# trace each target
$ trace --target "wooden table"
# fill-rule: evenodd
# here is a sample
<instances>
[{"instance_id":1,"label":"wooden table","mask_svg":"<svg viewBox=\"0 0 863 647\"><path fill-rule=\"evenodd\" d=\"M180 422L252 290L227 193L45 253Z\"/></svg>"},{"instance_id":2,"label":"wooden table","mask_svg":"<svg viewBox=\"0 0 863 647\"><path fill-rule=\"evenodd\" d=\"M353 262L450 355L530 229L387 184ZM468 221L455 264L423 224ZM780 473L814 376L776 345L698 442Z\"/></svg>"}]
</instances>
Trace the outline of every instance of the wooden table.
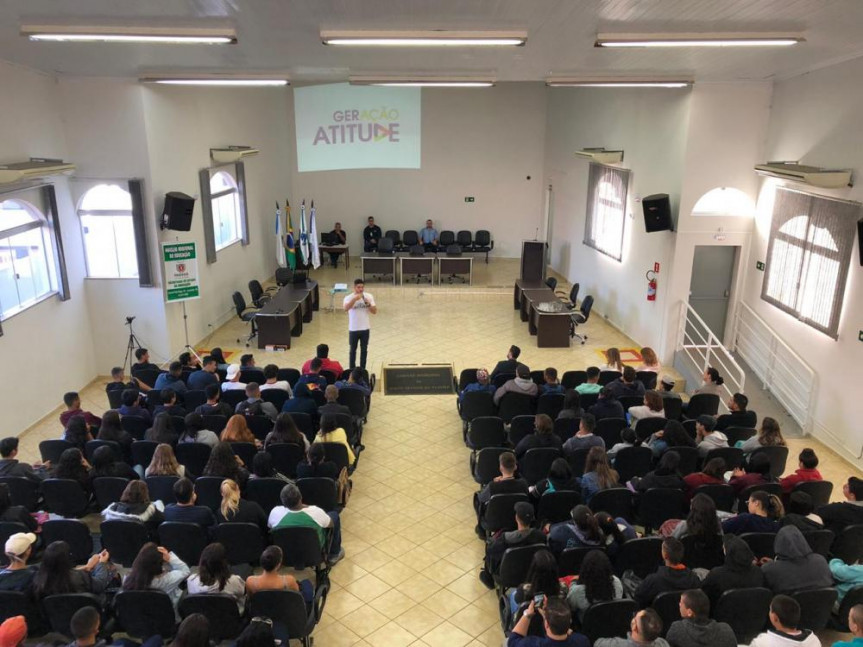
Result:
<instances>
[{"instance_id":1,"label":"wooden table","mask_svg":"<svg viewBox=\"0 0 863 647\"><path fill-rule=\"evenodd\" d=\"M349 245L319 245L319 251L322 253L340 253L344 255L345 261L345 266L346 274L349 270L350 266Z\"/></svg>"},{"instance_id":2,"label":"wooden table","mask_svg":"<svg viewBox=\"0 0 863 647\"><path fill-rule=\"evenodd\" d=\"M401 278L401 284L403 286L406 274L411 275L423 276L428 275L431 283L433 282L434 266L435 257L417 256L399 256Z\"/></svg>"},{"instance_id":3,"label":"wooden table","mask_svg":"<svg viewBox=\"0 0 863 647\"><path fill-rule=\"evenodd\" d=\"M365 282L367 275L378 274L392 274L392 284L395 285L396 281L396 256L362 256L361 259L362 268L361 273Z\"/></svg>"},{"instance_id":4,"label":"wooden table","mask_svg":"<svg viewBox=\"0 0 863 647\"><path fill-rule=\"evenodd\" d=\"M535 303L555 300L554 292L549 287L545 287L541 289L526 289L521 291L519 309L520 307L520 317L523 322L529 322L530 305L533 301Z\"/></svg>"},{"instance_id":5,"label":"wooden table","mask_svg":"<svg viewBox=\"0 0 863 647\"><path fill-rule=\"evenodd\" d=\"M258 347L263 348L269 345L280 345L289 348L291 336L297 337L302 334L304 324L312 321L314 311L319 310L319 289L317 281L308 280L303 283L285 285L265 304L257 314L255 320L258 333Z\"/></svg>"},{"instance_id":6,"label":"wooden table","mask_svg":"<svg viewBox=\"0 0 863 647\"><path fill-rule=\"evenodd\" d=\"M472 265L473 257L458 257L438 256L438 283L441 285L444 274L453 275L467 274L468 278L468 284L472 286Z\"/></svg>"},{"instance_id":7,"label":"wooden table","mask_svg":"<svg viewBox=\"0 0 863 647\"><path fill-rule=\"evenodd\" d=\"M521 307L521 294L523 290L530 289L540 289L544 288L548 289L548 286L544 283L540 281L527 281L520 279L515 281L514 296L514 309L519 310Z\"/></svg>"},{"instance_id":8,"label":"wooden table","mask_svg":"<svg viewBox=\"0 0 863 647\"><path fill-rule=\"evenodd\" d=\"M530 334L537 336L537 346L541 348L555 347L566 348L570 347L570 340L571 312L565 310L558 312L544 312L536 307L542 302L531 301L528 325Z\"/></svg>"}]
</instances>

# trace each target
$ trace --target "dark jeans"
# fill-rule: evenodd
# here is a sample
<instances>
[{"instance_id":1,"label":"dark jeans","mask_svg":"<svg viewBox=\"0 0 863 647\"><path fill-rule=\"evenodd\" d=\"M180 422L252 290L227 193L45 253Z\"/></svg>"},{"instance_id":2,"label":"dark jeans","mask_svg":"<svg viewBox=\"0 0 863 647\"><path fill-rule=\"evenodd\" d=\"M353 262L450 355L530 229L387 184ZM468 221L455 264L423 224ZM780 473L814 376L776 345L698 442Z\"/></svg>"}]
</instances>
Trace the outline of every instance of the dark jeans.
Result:
<instances>
[{"instance_id":1,"label":"dark jeans","mask_svg":"<svg viewBox=\"0 0 863 647\"><path fill-rule=\"evenodd\" d=\"M370 331L368 329L359 331L349 331L349 343L350 347L349 358L349 368L352 369L356 367L356 358L357 344L360 343L360 367L366 369L367 351Z\"/></svg>"},{"instance_id":2,"label":"dark jeans","mask_svg":"<svg viewBox=\"0 0 863 647\"><path fill-rule=\"evenodd\" d=\"M338 263L339 258L341 255L340 251L339 253L329 253L331 263L333 267L336 267Z\"/></svg>"},{"instance_id":3,"label":"dark jeans","mask_svg":"<svg viewBox=\"0 0 863 647\"><path fill-rule=\"evenodd\" d=\"M341 540L340 517L338 511L331 511L327 513L332 521L332 541L330 549L330 555L336 556L341 551Z\"/></svg>"}]
</instances>

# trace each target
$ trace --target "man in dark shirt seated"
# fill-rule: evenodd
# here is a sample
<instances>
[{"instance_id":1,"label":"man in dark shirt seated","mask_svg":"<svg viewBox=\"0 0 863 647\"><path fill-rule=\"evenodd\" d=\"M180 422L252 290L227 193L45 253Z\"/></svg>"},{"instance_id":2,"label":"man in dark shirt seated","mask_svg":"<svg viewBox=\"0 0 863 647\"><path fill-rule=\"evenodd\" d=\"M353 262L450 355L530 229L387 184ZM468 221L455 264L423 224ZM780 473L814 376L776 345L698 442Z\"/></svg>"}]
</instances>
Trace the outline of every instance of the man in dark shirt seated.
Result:
<instances>
[{"instance_id":1,"label":"man in dark shirt seated","mask_svg":"<svg viewBox=\"0 0 863 647\"><path fill-rule=\"evenodd\" d=\"M130 416L143 418L147 423L152 422L152 417L149 410L140 406L141 397L139 391L132 389L128 389L122 392L122 406L118 409L118 413L122 416Z\"/></svg>"},{"instance_id":2,"label":"man in dark shirt seated","mask_svg":"<svg viewBox=\"0 0 863 647\"><path fill-rule=\"evenodd\" d=\"M189 389L182 378L183 373L181 362L175 361L170 364L168 373L163 373L158 376L154 385L155 390L161 390L167 387L174 389L180 397Z\"/></svg>"},{"instance_id":3,"label":"man in dark shirt seated","mask_svg":"<svg viewBox=\"0 0 863 647\"><path fill-rule=\"evenodd\" d=\"M535 520L533 505L528 502L517 502L514 507L515 518L517 526L516 530L499 533L486 547L485 564L479 575L479 579L490 589L494 589L494 577L498 572L505 551L510 548L538 544L546 544L546 537L542 531L531 527Z\"/></svg>"},{"instance_id":4,"label":"man in dark shirt seated","mask_svg":"<svg viewBox=\"0 0 863 647\"><path fill-rule=\"evenodd\" d=\"M730 427L734 427L755 428L757 421L757 413L747 410L748 402L748 397L741 393L734 393L727 403L730 413L718 416L714 430L721 431Z\"/></svg>"},{"instance_id":5,"label":"man in dark shirt seated","mask_svg":"<svg viewBox=\"0 0 863 647\"><path fill-rule=\"evenodd\" d=\"M202 415L222 415L228 418L234 413L233 409L226 403L220 401L221 393L221 387L217 384L210 384L204 389L207 400L205 404L200 405L195 409L195 413Z\"/></svg>"},{"instance_id":6,"label":"man in dark shirt seated","mask_svg":"<svg viewBox=\"0 0 863 647\"><path fill-rule=\"evenodd\" d=\"M150 362L149 350L145 348L139 348L135 350L135 355L137 362L133 364L130 369L132 374L140 370L160 370L160 367Z\"/></svg>"},{"instance_id":7,"label":"man in dark shirt seated","mask_svg":"<svg viewBox=\"0 0 863 647\"><path fill-rule=\"evenodd\" d=\"M825 528L834 532L838 536L848 525L863 524L863 479L851 476L843 487L843 495L847 498L845 502L830 503L818 509L817 513L823 521Z\"/></svg>"},{"instance_id":8,"label":"man in dark shirt seated","mask_svg":"<svg viewBox=\"0 0 863 647\"><path fill-rule=\"evenodd\" d=\"M380 227L376 225L373 217L369 217L367 226L363 229L364 251L368 252L376 250L378 242L382 237L382 231Z\"/></svg>"},{"instance_id":9,"label":"man in dark shirt seated","mask_svg":"<svg viewBox=\"0 0 863 647\"><path fill-rule=\"evenodd\" d=\"M153 411L154 416L162 412L168 413L168 415L173 416L185 417L186 413L185 408L178 403L178 399L176 391L172 387L167 387L160 390L160 396L162 404L156 406Z\"/></svg>"},{"instance_id":10,"label":"man in dark shirt seated","mask_svg":"<svg viewBox=\"0 0 863 647\"><path fill-rule=\"evenodd\" d=\"M294 397L286 400L282 407L282 412L292 413L296 412L307 413L312 417L313 422L317 421L318 417L318 409L315 401L308 389L307 385L298 383L294 391Z\"/></svg>"},{"instance_id":11,"label":"man in dark shirt seated","mask_svg":"<svg viewBox=\"0 0 863 647\"><path fill-rule=\"evenodd\" d=\"M335 383L335 386L340 390L346 388L359 390L367 397L371 396L371 389L365 381L363 368L356 367L350 371L348 380L340 380Z\"/></svg>"},{"instance_id":12,"label":"man in dark shirt seated","mask_svg":"<svg viewBox=\"0 0 863 647\"><path fill-rule=\"evenodd\" d=\"M616 398L627 396L643 396L645 391L644 384L636 379L637 373L634 367L628 366L624 366L621 377L609 383L607 386L612 392Z\"/></svg>"},{"instance_id":13,"label":"man in dark shirt seated","mask_svg":"<svg viewBox=\"0 0 863 647\"><path fill-rule=\"evenodd\" d=\"M591 406L588 410L597 420L608 418L625 418L625 415L622 404L618 401L609 386L604 386L601 391L596 403Z\"/></svg>"},{"instance_id":14,"label":"man in dark shirt seated","mask_svg":"<svg viewBox=\"0 0 863 647\"><path fill-rule=\"evenodd\" d=\"M60 414L60 421L64 428L68 425L69 420L73 417L78 416L83 416L86 422L89 427L98 429L101 425L101 419L90 412L82 410L80 398L78 392L66 392L63 397L64 403L67 409Z\"/></svg>"},{"instance_id":15,"label":"man in dark shirt seated","mask_svg":"<svg viewBox=\"0 0 863 647\"><path fill-rule=\"evenodd\" d=\"M256 368L255 358L254 360L253 354L243 354L240 359L240 368L243 369L252 368Z\"/></svg>"},{"instance_id":16,"label":"man in dark shirt seated","mask_svg":"<svg viewBox=\"0 0 863 647\"><path fill-rule=\"evenodd\" d=\"M572 616L570 608L564 599L556 597L547 597L539 607L533 599L512 630L506 642L506 647L590 647L590 642L586 636L571 630ZM536 612L542 617L545 635L541 637L528 635L531 623Z\"/></svg>"},{"instance_id":17,"label":"man in dark shirt seated","mask_svg":"<svg viewBox=\"0 0 863 647\"><path fill-rule=\"evenodd\" d=\"M187 478L181 478L173 484L173 490L177 503L166 506L164 513L165 521L172 522L179 522L194 523L210 530L216 526L216 519L209 507L195 505L197 496L192 481Z\"/></svg>"},{"instance_id":18,"label":"man in dark shirt seated","mask_svg":"<svg viewBox=\"0 0 863 647\"><path fill-rule=\"evenodd\" d=\"M672 537L668 537L663 540L662 549L662 556L665 564L659 567L656 572L646 577L635 590L633 597L641 609L650 606L657 595L662 592L700 588L701 580L683 563L684 553L684 547L681 541Z\"/></svg>"},{"instance_id":19,"label":"man in dark shirt seated","mask_svg":"<svg viewBox=\"0 0 863 647\"><path fill-rule=\"evenodd\" d=\"M114 391L122 391L128 389L139 389L143 394L151 390L150 386L134 377L131 377L127 383L124 371L122 367L114 367L111 371L112 381L106 385L106 393L110 393Z\"/></svg>"},{"instance_id":20,"label":"man in dark shirt seated","mask_svg":"<svg viewBox=\"0 0 863 647\"><path fill-rule=\"evenodd\" d=\"M321 418L326 414L342 414L351 415L351 410L346 406L338 403L338 399L339 389L334 385L327 385L324 391L326 402L327 403L318 408L318 414Z\"/></svg>"},{"instance_id":21,"label":"man in dark shirt seated","mask_svg":"<svg viewBox=\"0 0 863 647\"><path fill-rule=\"evenodd\" d=\"M321 373L323 363L321 359L317 357L311 360L309 367L309 372L301 376L295 386L296 389L300 385L307 385L310 390L317 389L323 391L327 385L327 380Z\"/></svg>"},{"instance_id":22,"label":"man in dark shirt seated","mask_svg":"<svg viewBox=\"0 0 863 647\"><path fill-rule=\"evenodd\" d=\"M22 477L35 482L40 482L47 477L46 469L50 467L50 460L44 465L38 461L32 466L17 460L19 441L18 437L8 437L0 440L0 477Z\"/></svg>"},{"instance_id":23,"label":"man in dark shirt seated","mask_svg":"<svg viewBox=\"0 0 863 647\"><path fill-rule=\"evenodd\" d=\"M218 366L215 358L210 355L205 355L202 361L202 370L191 372L188 376L187 381L187 385L190 390L204 390L209 384L218 384L219 382L217 371Z\"/></svg>"},{"instance_id":24,"label":"man in dark shirt seated","mask_svg":"<svg viewBox=\"0 0 863 647\"><path fill-rule=\"evenodd\" d=\"M517 360L520 355L521 350L517 345L512 345L507 354L507 359L497 363L490 376L492 382L498 375L505 374L515 374L519 363Z\"/></svg>"},{"instance_id":25,"label":"man in dark shirt seated","mask_svg":"<svg viewBox=\"0 0 863 647\"><path fill-rule=\"evenodd\" d=\"M499 459L499 469L501 474L485 485L479 492L474 495L474 505L477 516L477 523L476 530L478 535L485 537L479 522L482 516L484 505L488 503L492 496L498 494L521 493L528 494L529 487L527 482L522 478L516 478L517 461L514 453L508 451L500 454Z\"/></svg>"}]
</instances>

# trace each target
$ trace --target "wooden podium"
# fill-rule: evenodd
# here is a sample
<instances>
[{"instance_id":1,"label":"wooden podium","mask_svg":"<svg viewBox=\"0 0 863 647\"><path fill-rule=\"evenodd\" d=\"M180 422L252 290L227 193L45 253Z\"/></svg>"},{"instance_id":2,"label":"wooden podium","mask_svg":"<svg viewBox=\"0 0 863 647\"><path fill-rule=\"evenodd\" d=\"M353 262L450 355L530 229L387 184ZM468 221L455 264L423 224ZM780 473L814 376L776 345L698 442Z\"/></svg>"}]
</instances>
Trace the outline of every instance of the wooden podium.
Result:
<instances>
[{"instance_id":1,"label":"wooden podium","mask_svg":"<svg viewBox=\"0 0 863 647\"><path fill-rule=\"evenodd\" d=\"M546 268L545 258L546 242L542 241L533 240L531 241L523 241L521 260L521 270L520 277L522 281L535 282L542 282L545 280Z\"/></svg>"}]
</instances>

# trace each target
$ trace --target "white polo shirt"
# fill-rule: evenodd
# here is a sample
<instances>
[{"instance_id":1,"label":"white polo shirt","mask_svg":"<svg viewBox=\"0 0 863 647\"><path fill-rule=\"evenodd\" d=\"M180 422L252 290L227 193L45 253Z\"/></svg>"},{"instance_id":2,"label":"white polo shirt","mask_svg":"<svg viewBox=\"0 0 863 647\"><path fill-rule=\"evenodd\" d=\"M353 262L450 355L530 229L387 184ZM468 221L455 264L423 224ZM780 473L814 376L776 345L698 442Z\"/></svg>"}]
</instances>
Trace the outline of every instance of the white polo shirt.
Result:
<instances>
[{"instance_id":1,"label":"white polo shirt","mask_svg":"<svg viewBox=\"0 0 863 647\"><path fill-rule=\"evenodd\" d=\"M376 305L373 295L367 292L363 293L368 305L361 299L355 302L350 310L348 310L349 324L348 331L361 331L370 329L370 317L369 308ZM347 305L350 299L354 298L354 294L350 294L343 299L343 306Z\"/></svg>"}]
</instances>

